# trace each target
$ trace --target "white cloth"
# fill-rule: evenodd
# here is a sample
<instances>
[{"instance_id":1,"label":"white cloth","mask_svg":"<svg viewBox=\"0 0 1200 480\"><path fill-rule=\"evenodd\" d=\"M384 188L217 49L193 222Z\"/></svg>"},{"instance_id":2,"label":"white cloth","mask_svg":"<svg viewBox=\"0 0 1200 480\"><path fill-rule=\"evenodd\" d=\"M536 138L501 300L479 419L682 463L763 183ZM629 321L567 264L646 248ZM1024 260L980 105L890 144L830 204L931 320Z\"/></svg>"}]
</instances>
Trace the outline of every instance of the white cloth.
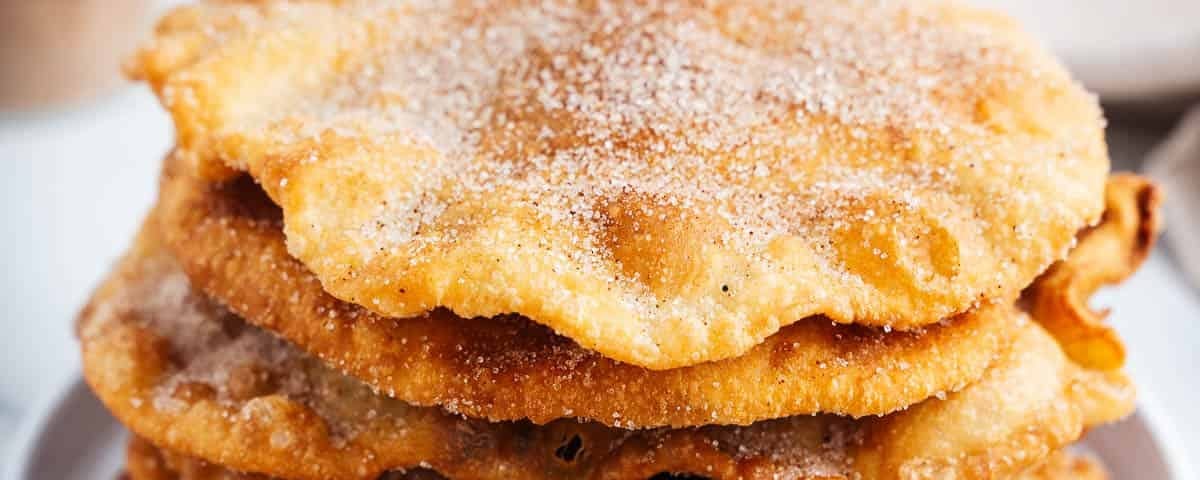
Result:
<instances>
[{"instance_id":1,"label":"white cloth","mask_svg":"<svg viewBox=\"0 0 1200 480\"><path fill-rule=\"evenodd\" d=\"M1077 78L1107 101L1142 102L1146 99L1183 96L1200 91L1200 2L1199 0L968 0L974 4L1003 11L1016 18L1027 29L1042 39L1067 65Z\"/></svg>"},{"instance_id":2,"label":"white cloth","mask_svg":"<svg viewBox=\"0 0 1200 480\"><path fill-rule=\"evenodd\" d=\"M1164 142L1155 148L1147 157L1145 168L1147 174L1162 185L1166 191L1164 209L1167 241L1180 267L1189 277L1193 285L1200 287L1200 105L1192 109Z\"/></svg>"}]
</instances>

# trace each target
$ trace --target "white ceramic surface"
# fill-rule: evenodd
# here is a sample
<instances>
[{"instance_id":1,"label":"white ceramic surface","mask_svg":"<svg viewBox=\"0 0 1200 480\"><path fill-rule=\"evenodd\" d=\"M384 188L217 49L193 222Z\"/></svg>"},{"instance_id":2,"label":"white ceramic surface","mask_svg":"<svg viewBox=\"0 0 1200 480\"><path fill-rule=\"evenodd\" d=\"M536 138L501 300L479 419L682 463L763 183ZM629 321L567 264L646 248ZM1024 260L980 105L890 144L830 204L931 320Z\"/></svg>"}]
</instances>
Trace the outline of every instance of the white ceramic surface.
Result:
<instances>
[{"instance_id":1,"label":"white ceramic surface","mask_svg":"<svg viewBox=\"0 0 1200 480\"><path fill-rule=\"evenodd\" d=\"M27 420L18 432L11 452L12 460L3 468L4 480L72 480L77 479L114 480L124 464L124 443L128 436L122 426L107 412L82 381L73 378L58 392L54 400L47 403Z\"/></svg>"},{"instance_id":2,"label":"white ceramic surface","mask_svg":"<svg viewBox=\"0 0 1200 480\"><path fill-rule=\"evenodd\" d=\"M1015 17L1044 40L1089 88L1111 100L1130 100L1200 92L1200 0L968 0L973 3L1005 11Z\"/></svg>"}]
</instances>

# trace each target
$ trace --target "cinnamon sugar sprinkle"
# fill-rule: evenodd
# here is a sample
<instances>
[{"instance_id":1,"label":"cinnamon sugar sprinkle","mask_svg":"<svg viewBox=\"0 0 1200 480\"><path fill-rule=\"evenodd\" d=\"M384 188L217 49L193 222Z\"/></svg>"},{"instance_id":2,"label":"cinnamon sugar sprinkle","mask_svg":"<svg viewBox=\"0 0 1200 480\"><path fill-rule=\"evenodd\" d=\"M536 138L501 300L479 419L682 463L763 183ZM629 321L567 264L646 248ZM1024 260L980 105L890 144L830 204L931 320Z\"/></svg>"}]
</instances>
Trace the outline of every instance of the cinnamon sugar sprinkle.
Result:
<instances>
[{"instance_id":1,"label":"cinnamon sugar sprinkle","mask_svg":"<svg viewBox=\"0 0 1200 480\"><path fill-rule=\"evenodd\" d=\"M983 135L970 120L979 92L1037 75L1000 39L938 19L940 8L916 2L699 2L597 2L589 9L566 2L469 2L417 1L390 8L378 2L353 2L341 12L379 20L393 38L380 43L384 51L355 56L360 63L321 94L295 99L257 128L301 123L293 133L319 142L327 134L358 139L404 137L415 146L435 150L437 160L406 161L404 165L380 165L375 176L403 175L411 188L390 189L375 220L363 224L359 234L376 242L363 256L413 241L435 243L452 240L456 230L422 230L450 206L501 194L534 209L551 221L603 224L603 202L633 191L651 201L645 213L653 219L656 205L719 215L740 238L731 246L780 234L826 234L840 223L873 222L872 211L850 216L851 202L885 190L915 210L931 186L953 184L954 169L927 163L898 164L893 152L873 152L865 143L817 171L788 165L820 150L831 135L859 143L887 128L924 135ZM797 123L816 122L814 128L798 130ZM955 148L972 148L968 137Z\"/></svg>"}]
</instances>

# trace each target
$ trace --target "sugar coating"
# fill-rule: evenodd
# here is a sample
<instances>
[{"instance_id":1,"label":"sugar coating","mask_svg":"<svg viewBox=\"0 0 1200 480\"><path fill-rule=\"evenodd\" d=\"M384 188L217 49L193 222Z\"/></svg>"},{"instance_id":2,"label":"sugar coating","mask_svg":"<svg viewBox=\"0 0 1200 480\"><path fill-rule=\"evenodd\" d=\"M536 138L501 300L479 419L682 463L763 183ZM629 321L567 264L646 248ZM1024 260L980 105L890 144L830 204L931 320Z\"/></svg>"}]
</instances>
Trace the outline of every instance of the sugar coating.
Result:
<instances>
[{"instance_id":1,"label":"sugar coating","mask_svg":"<svg viewBox=\"0 0 1200 480\"><path fill-rule=\"evenodd\" d=\"M284 210L289 250L312 269L332 294L385 315L403 318L444 306L463 317L521 313L609 357L653 368L668 368L736 356L788 323L819 313L841 322L908 329L929 324L986 302L1007 301L1069 247L1075 231L1098 219L1106 164L1098 107L1053 61L1004 18L943 2L819 1L809 2L515 1L433 1L195 7L201 27L167 28L143 55L139 73L155 86L180 127L181 151L203 163L249 171ZM176 48L194 58L163 66Z\"/></svg>"}]
</instances>

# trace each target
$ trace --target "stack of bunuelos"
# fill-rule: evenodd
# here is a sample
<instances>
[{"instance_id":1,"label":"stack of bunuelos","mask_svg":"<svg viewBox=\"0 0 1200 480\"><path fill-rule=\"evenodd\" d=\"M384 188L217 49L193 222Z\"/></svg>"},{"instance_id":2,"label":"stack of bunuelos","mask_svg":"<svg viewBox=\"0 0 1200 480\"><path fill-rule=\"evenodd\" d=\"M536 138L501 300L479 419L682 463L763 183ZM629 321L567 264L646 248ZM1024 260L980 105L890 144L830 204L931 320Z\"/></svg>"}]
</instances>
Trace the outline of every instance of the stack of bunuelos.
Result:
<instances>
[{"instance_id":1,"label":"stack of bunuelos","mask_svg":"<svg viewBox=\"0 0 1200 480\"><path fill-rule=\"evenodd\" d=\"M799 1L258 0L206 2L173 10L129 68L152 86L174 118L178 144L164 163L159 200L128 253L96 293L79 320L85 375L96 394L133 433L127 473L133 480L182 478L719 479L1104 478L1102 466L1065 448L1089 428L1124 417L1134 408L1121 341L1086 304L1094 289L1123 280L1146 257L1157 229L1158 190L1137 176L1109 174L1100 108L1057 63L1004 17L947 2Z\"/></svg>"}]
</instances>

